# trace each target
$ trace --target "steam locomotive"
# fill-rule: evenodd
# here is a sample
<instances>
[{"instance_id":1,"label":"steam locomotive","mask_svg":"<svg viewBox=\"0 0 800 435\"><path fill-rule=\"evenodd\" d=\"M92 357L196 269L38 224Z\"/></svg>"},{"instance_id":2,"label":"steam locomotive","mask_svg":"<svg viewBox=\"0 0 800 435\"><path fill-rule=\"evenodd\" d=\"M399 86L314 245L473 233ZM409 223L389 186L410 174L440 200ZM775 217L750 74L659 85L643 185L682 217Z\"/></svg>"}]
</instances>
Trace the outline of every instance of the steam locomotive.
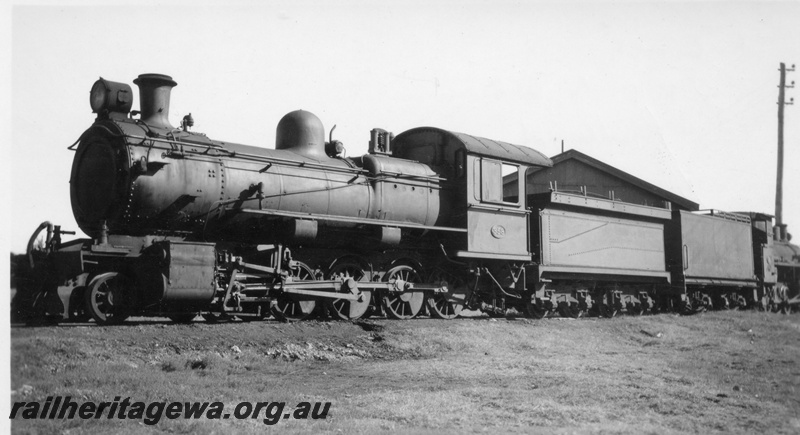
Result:
<instances>
[{"instance_id":1,"label":"steam locomotive","mask_svg":"<svg viewBox=\"0 0 800 435\"><path fill-rule=\"evenodd\" d=\"M69 232L47 222L36 229L28 246L27 270L19 280L11 311L16 321L94 320L99 324L117 324L132 315L163 316L175 322L189 322L199 314L208 321L276 319L299 320L318 315L350 320L376 315L406 320L422 314L445 319L456 318L465 307L495 316L517 312L533 317L633 314L671 310L686 312L718 307L788 308L787 286L779 282L771 215L715 212L705 215L560 192L525 194L527 171L552 166L551 159L531 148L432 127L415 128L396 135L382 129L371 130L368 155L343 157L343 147L312 113L300 110L285 115L277 125L275 150L226 142L192 131L193 119L188 114L177 129L169 123L170 92L177 83L165 74L142 74L133 82L139 87L140 111L132 111L133 93L129 85L99 78L90 91L90 105L97 118L70 149L75 151L70 180L71 203L76 222L89 239L61 240ZM504 180L516 180L518 196L503 195Z\"/></svg>"}]
</instances>

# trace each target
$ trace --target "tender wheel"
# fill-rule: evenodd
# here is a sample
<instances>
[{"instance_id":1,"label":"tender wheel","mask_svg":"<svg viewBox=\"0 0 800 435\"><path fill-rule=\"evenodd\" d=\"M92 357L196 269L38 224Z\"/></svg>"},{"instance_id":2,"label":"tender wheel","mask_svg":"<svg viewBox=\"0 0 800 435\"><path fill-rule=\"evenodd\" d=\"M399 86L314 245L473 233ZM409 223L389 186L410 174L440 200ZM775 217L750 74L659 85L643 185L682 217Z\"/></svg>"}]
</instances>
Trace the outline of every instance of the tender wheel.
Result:
<instances>
[{"instance_id":1,"label":"tender wheel","mask_svg":"<svg viewBox=\"0 0 800 435\"><path fill-rule=\"evenodd\" d=\"M421 310L425 297L424 292L413 291L397 292L388 292L383 299L383 305L386 316L394 319L405 320L415 317ZM389 270L385 276L385 281L397 279L412 283L421 282L420 276L416 270L410 266L404 265L400 265Z\"/></svg>"},{"instance_id":2,"label":"tender wheel","mask_svg":"<svg viewBox=\"0 0 800 435\"><path fill-rule=\"evenodd\" d=\"M448 291L445 293L434 293L427 298L427 306L432 317L443 319L452 319L458 316L463 309L471 293L470 289L464 281L441 271L437 271L431 275L429 282L435 283L446 282Z\"/></svg>"},{"instance_id":3,"label":"tender wheel","mask_svg":"<svg viewBox=\"0 0 800 435\"><path fill-rule=\"evenodd\" d=\"M109 325L122 323L128 316L127 310L124 305L124 284L120 275L116 272L108 272L96 276L90 283L86 292L86 309L99 325Z\"/></svg>"},{"instance_id":4,"label":"tender wheel","mask_svg":"<svg viewBox=\"0 0 800 435\"><path fill-rule=\"evenodd\" d=\"M698 310L703 311L713 311L715 308L713 301L709 295L702 294L700 301L696 305Z\"/></svg>"},{"instance_id":5,"label":"tender wheel","mask_svg":"<svg viewBox=\"0 0 800 435\"><path fill-rule=\"evenodd\" d=\"M361 294L361 299L357 301L342 299L338 299L325 302L329 313L334 319L347 320L353 320L358 319L364 316L370 308L372 297L372 292L368 290L360 290ZM348 261L344 261L334 265L329 274L332 279L338 278L351 279L357 282L369 281L367 275L363 268L357 262Z\"/></svg>"},{"instance_id":6,"label":"tender wheel","mask_svg":"<svg viewBox=\"0 0 800 435\"><path fill-rule=\"evenodd\" d=\"M723 294L714 299L711 299L713 304L713 309L724 310L729 310L733 308L732 302L732 298L727 294Z\"/></svg>"},{"instance_id":7,"label":"tender wheel","mask_svg":"<svg viewBox=\"0 0 800 435\"><path fill-rule=\"evenodd\" d=\"M644 312L645 311L642 304L640 303L636 303L630 302L626 304L627 313L634 316L641 316Z\"/></svg>"},{"instance_id":8,"label":"tender wheel","mask_svg":"<svg viewBox=\"0 0 800 435\"><path fill-rule=\"evenodd\" d=\"M573 303L561 302L558 306L558 310L561 317L570 318L579 318L583 316L583 312L577 305Z\"/></svg>"},{"instance_id":9,"label":"tender wheel","mask_svg":"<svg viewBox=\"0 0 800 435\"><path fill-rule=\"evenodd\" d=\"M504 312L500 312L496 311L493 309L485 309L487 310L482 310L489 318L500 319L502 319L506 317Z\"/></svg>"},{"instance_id":10,"label":"tender wheel","mask_svg":"<svg viewBox=\"0 0 800 435\"><path fill-rule=\"evenodd\" d=\"M757 309L760 311L770 311L770 307L769 298L766 296L762 296L757 302Z\"/></svg>"},{"instance_id":11,"label":"tender wheel","mask_svg":"<svg viewBox=\"0 0 800 435\"><path fill-rule=\"evenodd\" d=\"M613 291L604 290L597 293L593 299L596 303L592 305L596 311L596 314L602 317L609 318L616 317L622 310L624 306L619 294Z\"/></svg>"},{"instance_id":12,"label":"tender wheel","mask_svg":"<svg viewBox=\"0 0 800 435\"><path fill-rule=\"evenodd\" d=\"M779 284L775 291L775 296L772 302L774 305L774 311L778 313L785 314L791 314L791 306L789 303L789 288L783 284L779 283Z\"/></svg>"},{"instance_id":13,"label":"tender wheel","mask_svg":"<svg viewBox=\"0 0 800 435\"><path fill-rule=\"evenodd\" d=\"M540 299L535 302L530 302L526 304L525 309L525 315L530 318L537 319L542 319L547 315L548 311Z\"/></svg>"},{"instance_id":14,"label":"tender wheel","mask_svg":"<svg viewBox=\"0 0 800 435\"><path fill-rule=\"evenodd\" d=\"M274 303L271 308L272 312L276 319L286 321L298 321L307 319L313 314L316 307L316 301L312 299L304 299L301 295L281 294ZM297 262L297 267L292 271L292 275L295 280L316 280L316 276L311 268L302 262Z\"/></svg>"},{"instance_id":15,"label":"tender wheel","mask_svg":"<svg viewBox=\"0 0 800 435\"><path fill-rule=\"evenodd\" d=\"M686 300L681 300L680 305L680 313L684 315L689 315L696 314L699 310L703 310L703 307L695 308L693 301L689 298L684 299Z\"/></svg>"},{"instance_id":16,"label":"tender wheel","mask_svg":"<svg viewBox=\"0 0 800 435\"><path fill-rule=\"evenodd\" d=\"M748 308L748 304L746 298L742 295L737 295L736 298L736 309L740 310L744 310Z\"/></svg>"},{"instance_id":17,"label":"tender wheel","mask_svg":"<svg viewBox=\"0 0 800 435\"><path fill-rule=\"evenodd\" d=\"M197 313L182 313L180 314L174 314L168 317L174 323L184 324L191 323L197 315Z\"/></svg>"},{"instance_id":18,"label":"tender wheel","mask_svg":"<svg viewBox=\"0 0 800 435\"><path fill-rule=\"evenodd\" d=\"M615 317L618 313L618 311L619 311L615 305L603 304L599 304L599 307L600 315L607 318L611 318Z\"/></svg>"}]
</instances>

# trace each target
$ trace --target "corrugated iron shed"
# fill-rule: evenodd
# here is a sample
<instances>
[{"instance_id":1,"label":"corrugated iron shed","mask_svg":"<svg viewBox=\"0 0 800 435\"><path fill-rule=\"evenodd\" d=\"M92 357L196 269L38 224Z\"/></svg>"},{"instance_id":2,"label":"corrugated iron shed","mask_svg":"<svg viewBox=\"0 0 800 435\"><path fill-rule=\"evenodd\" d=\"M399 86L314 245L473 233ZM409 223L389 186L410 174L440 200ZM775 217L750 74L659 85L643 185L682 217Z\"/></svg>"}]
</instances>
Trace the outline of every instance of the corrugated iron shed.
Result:
<instances>
[{"instance_id":1,"label":"corrugated iron shed","mask_svg":"<svg viewBox=\"0 0 800 435\"><path fill-rule=\"evenodd\" d=\"M549 191L551 186L556 187L559 191L578 192L583 188L588 195L607 197L613 194L614 198L624 202L663 207L667 201L673 209L692 211L700 210L697 203L661 188L588 155L573 149L552 157L553 166L529 172L527 182L528 194ZM511 178L504 180L505 187L511 190L515 184ZM504 192L507 196L513 192Z\"/></svg>"}]
</instances>

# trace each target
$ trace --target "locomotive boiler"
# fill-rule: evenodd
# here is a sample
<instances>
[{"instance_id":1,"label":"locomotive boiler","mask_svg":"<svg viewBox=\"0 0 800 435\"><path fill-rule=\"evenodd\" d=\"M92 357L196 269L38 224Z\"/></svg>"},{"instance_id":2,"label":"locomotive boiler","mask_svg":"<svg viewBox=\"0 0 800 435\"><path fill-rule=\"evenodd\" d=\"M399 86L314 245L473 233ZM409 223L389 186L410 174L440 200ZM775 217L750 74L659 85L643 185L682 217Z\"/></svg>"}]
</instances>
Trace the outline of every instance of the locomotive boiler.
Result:
<instances>
[{"instance_id":1,"label":"locomotive boiler","mask_svg":"<svg viewBox=\"0 0 800 435\"><path fill-rule=\"evenodd\" d=\"M141 88L142 102L141 120L126 119L130 106L99 106L95 108L101 119L81 136L73 164L71 180L71 196L74 215L82 231L95 238L104 233L135 235L160 234L181 236L203 235L212 240L241 241L254 244L274 242L277 236L285 241L297 239L315 240L320 229L333 221L318 218L322 216L339 217L338 223L352 225L359 219L369 222L380 220L404 225L426 227L441 225L448 217L439 210L448 210L448 195L441 195L441 180L431 168L415 162L398 160L379 155L369 155L359 159L336 158L336 142L325 142L323 127L319 119L309 112L297 111L287 114L278 124L275 150L214 141L201 134L174 128L167 122L170 88L176 85L168 76L144 74L135 81ZM116 99L131 92L123 86L100 79L95 85L95 93L107 94L118 87ZM279 231L268 222L270 216L289 217L292 225ZM390 190L384 186L388 178L403 187ZM313 216L317 219L304 221L303 216ZM226 213L233 210L252 213Z\"/></svg>"}]
</instances>

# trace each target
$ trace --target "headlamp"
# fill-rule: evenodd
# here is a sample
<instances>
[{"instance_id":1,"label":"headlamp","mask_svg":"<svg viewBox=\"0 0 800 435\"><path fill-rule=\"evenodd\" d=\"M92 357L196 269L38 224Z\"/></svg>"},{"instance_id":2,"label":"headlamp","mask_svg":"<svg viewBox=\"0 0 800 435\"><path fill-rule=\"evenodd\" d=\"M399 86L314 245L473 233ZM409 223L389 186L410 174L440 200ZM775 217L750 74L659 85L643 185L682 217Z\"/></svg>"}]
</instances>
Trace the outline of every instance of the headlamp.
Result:
<instances>
[{"instance_id":1,"label":"headlamp","mask_svg":"<svg viewBox=\"0 0 800 435\"><path fill-rule=\"evenodd\" d=\"M90 92L90 105L93 112L100 115L114 113L123 114L127 115L132 106L133 96L129 85L122 83L108 81L100 77L93 85Z\"/></svg>"}]
</instances>

